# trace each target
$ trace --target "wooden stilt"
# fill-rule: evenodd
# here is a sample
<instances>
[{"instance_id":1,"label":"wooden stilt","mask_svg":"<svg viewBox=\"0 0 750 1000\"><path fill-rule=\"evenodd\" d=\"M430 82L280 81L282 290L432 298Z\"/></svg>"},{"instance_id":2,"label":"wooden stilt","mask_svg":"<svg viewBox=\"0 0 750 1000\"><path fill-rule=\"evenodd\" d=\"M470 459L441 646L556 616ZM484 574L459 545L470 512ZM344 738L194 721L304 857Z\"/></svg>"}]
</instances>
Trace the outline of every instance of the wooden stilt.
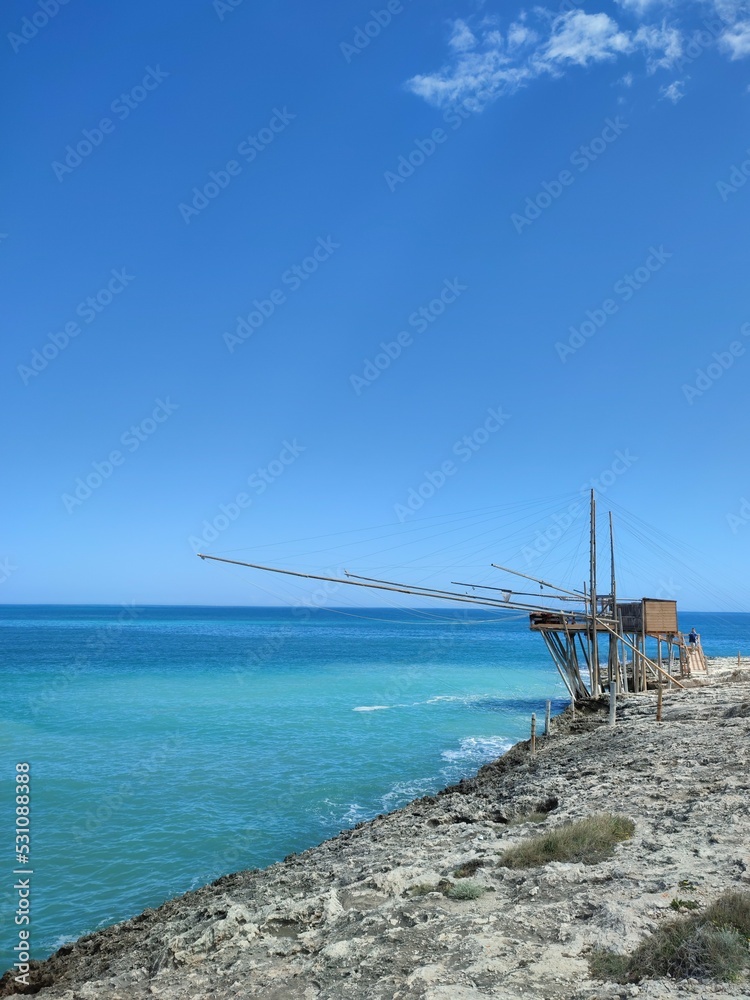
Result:
<instances>
[{"instance_id":1,"label":"wooden stilt","mask_svg":"<svg viewBox=\"0 0 750 1000\"><path fill-rule=\"evenodd\" d=\"M662 711L663 689L663 683L660 675L658 682L657 708L656 721L661 724L662 718Z\"/></svg>"}]
</instances>

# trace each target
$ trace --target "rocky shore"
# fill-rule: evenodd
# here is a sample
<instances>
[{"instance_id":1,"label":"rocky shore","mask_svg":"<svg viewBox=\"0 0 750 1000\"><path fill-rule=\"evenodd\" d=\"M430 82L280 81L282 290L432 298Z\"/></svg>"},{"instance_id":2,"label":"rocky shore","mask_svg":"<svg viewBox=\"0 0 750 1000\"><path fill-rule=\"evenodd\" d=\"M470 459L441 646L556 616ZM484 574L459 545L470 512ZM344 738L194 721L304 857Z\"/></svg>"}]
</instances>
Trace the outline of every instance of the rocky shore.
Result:
<instances>
[{"instance_id":1,"label":"rocky shore","mask_svg":"<svg viewBox=\"0 0 750 1000\"><path fill-rule=\"evenodd\" d=\"M641 997L749 997L750 981L722 985L692 981L654 980L626 986L592 980L587 959L595 946L627 951L674 913L673 899L705 905L726 889L750 889L750 674L727 662L712 661L709 683L664 692L663 723L656 723L656 694L621 698L615 730L608 726L605 704L554 720L551 737L539 740L535 757L524 742L462 783L367 823L263 871L243 871L66 946L31 970L31 982L43 1000L229 998L263 997L267 1000L482 1000ZM500 853L542 831L601 812L619 812L635 822L635 835L617 846L613 858L591 865L556 862L520 871L500 866ZM479 898L452 898L444 892L465 882L468 873ZM0 984L0 996L15 995L14 979L7 973Z\"/></svg>"}]
</instances>

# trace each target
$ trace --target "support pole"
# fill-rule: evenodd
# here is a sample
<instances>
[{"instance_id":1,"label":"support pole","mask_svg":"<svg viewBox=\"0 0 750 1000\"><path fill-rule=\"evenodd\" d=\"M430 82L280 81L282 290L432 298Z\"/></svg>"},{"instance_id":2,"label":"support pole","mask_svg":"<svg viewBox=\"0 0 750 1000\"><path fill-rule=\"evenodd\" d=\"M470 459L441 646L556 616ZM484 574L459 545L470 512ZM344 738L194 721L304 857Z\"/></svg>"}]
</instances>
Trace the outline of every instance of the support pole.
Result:
<instances>
[{"instance_id":1,"label":"support pole","mask_svg":"<svg viewBox=\"0 0 750 1000\"><path fill-rule=\"evenodd\" d=\"M618 658L618 676L621 678L619 691L628 693L627 662L627 657L625 653L625 648L621 638L618 642L617 652ZM617 617L618 621L618 630L622 638L624 635L622 612L618 611Z\"/></svg>"},{"instance_id":2,"label":"support pole","mask_svg":"<svg viewBox=\"0 0 750 1000\"><path fill-rule=\"evenodd\" d=\"M662 669L662 645L661 634L657 638L657 658L656 662L660 670Z\"/></svg>"},{"instance_id":3,"label":"support pole","mask_svg":"<svg viewBox=\"0 0 750 1000\"><path fill-rule=\"evenodd\" d=\"M610 577L611 599L612 604L611 615L617 625L619 621L617 608L616 579L614 545L613 520L612 511L609 512L610 558ZM617 636L610 635L609 648L608 673L609 680L615 679L619 690L618 644Z\"/></svg>"},{"instance_id":4,"label":"support pole","mask_svg":"<svg viewBox=\"0 0 750 1000\"><path fill-rule=\"evenodd\" d=\"M531 719L531 753L533 757L536 752L536 714L532 712Z\"/></svg>"},{"instance_id":5,"label":"support pole","mask_svg":"<svg viewBox=\"0 0 750 1000\"><path fill-rule=\"evenodd\" d=\"M570 675L564 658L559 658L558 653L552 640L554 633L549 632L542 630L541 634L561 678L572 698L575 698L576 686L574 677Z\"/></svg>"},{"instance_id":6,"label":"support pole","mask_svg":"<svg viewBox=\"0 0 750 1000\"><path fill-rule=\"evenodd\" d=\"M616 723L617 686L616 680L610 680L609 687L609 722L610 726L614 727Z\"/></svg>"},{"instance_id":7,"label":"support pole","mask_svg":"<svg viewBox=\"0 0 750 1000\"><path fill-rule=\"evenodd\" d=\"M589 591L591 612L591 666L592 696L597 697L600 692L599 659L597 623L597 578L596 543L596 506L595 493L592 488L590 495L590 571Z\"/></svg>"},{"instance_id":8,"label":"support pole","mask_svg":"<svg viewBox=\"0 0 750 1000\"><path fill-rule=\"evenodd\" d=\"M657 707L656 721L661 724L662 718L662 712L663 690L663 683L660 675L658 682Z\"/></svg>"},{"instance_id":9,"label":"support pole","mask_svg":"<svg viewBox=\"0 0 750 1000\"><path fill-rule=\"evenodd\" d=\"M669 676L664 670L651 660L644 655L644 672L646 664L651 669L657 677L666 676L669 680ZM672 677L670 682L674 684L679 688L684 689L684 685ZM613 631L606 621L600 621L600 624L602 624L604 629L610 632ZM623 640L628 646L630 644L623 636Z\"/></svg>"},{"instance_id":10,"label":"support pole","mask_svg":"<svg viewBox=\"0 0 750 1000\"><path fill-rule=\"evenodd\" d=\"M551 711L551 701L547 699L546 703L545 716L545 721L544 736L549 737L550 733Z\"/></svg>"}]
</instances>

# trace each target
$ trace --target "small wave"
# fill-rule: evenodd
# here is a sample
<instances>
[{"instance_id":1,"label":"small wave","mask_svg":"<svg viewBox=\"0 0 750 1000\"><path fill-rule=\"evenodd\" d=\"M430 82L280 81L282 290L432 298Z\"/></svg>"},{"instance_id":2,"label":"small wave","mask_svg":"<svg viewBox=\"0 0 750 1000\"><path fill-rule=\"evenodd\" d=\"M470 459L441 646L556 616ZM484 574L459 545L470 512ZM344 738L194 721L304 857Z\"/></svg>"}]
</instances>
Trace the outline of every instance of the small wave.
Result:
<instances>
[{"instance_id":1,"label":"small wave","mask_svg":"<svg viewBox=\"0 0 750 1000\"><path fill-rule=\"evenodd\" d=\"M431 704L443 702L458 702L467 703L475 701L482 697L477 695L457 695L455 696L436 696L427 700L424 704Z\"/></svg>"},{"instance_id":2,"label":"small wave","mask_svg":"<svg viewBox=\"0 0 750 1000\"><path fill-rule=\"evenodd\" d=\"M368 712L382 710L387 710L393 706L379 705L375 705L373 706L359 706L352 709L353 711L358 712Z\"/></svg>"},{"instance_id":3,"label":"small wave","mask_svg":"<svg viewBox=\"0 0 750 1000\"><path fill-rule=\"evenodd\" d=\"M404 805L408 802L434 792L441 783L433 778L423 778L402 782L398 782L386 793L381 798L382 807L385 812L389 812Z\"/></svg>"},{"instance_id":4,"label":"small wave","mask_svg":"<svg viewBox=\"0 0 750 1000\"><path fill-rule=\"evenodd\" d=\"M56 952L58 949L74 942L78 939L75 935L60 935L53 938L49 938L41 942L44 950L48 950L52 953ZM104 926L106 922L102 922L99 926ZM109 919L106 924L110 923Z\"/></svg>"},{"instance_id":5,"label":"small wave","mask_svg":"<svg viewBox=\"0 0 750 1000\"><path fill-rule=\"evenodd\" d=\"M321 823L327 826L331 824L340 829L350 828L363 821L371 818L376 813L372 808L368 808L356 802L349 803L346 807L340 802L329 799L324 799L322 804L324 808L320 812L318 817Z\"/></svg>"},{"instance_id":6,"label":"small wave","mask_svg":"<svg viewBox=\"0 0 750 1000\"><path fill-rule=\"evenodd\" d=\"M357 802L350 804L347 809L343 812L339 818L339 822L343 829L350 827L371 817L371 812Z\"/></svg>"},{"instance_id":7,"label":"small wave","mask_svg":"<svg viewBox=\"0 0 750 1000\"><path fill-rule=\"evenodd\" d=\"M513 746L513 742L505 737L469 737L461 740L458 749L445 750L440 754L443 759L450 762L465 761L481 764L495 759L503 754Z\"/></svg>"}]
</instances>

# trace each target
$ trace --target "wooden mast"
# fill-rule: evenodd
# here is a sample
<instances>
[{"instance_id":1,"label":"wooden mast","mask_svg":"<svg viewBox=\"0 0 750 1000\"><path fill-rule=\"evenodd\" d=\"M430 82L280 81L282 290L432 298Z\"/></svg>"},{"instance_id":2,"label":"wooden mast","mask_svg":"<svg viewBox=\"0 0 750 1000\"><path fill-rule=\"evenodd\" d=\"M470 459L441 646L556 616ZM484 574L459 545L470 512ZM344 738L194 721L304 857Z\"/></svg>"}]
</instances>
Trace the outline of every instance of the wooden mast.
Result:
<instances>
[{"instance_id":1,"label":"wooden mast","mask_svg":"<svg viewBox=\"0 0 750 1000\"><path fill-rule=\"evenodd\" d=\"M609 517L610 555L611 583L611 616L615 621L617 628L618 622L616 587L616 575L613 525L613 517L610 509ZM610 634L609 651L609 662L608 679L617 681L618 691L620 687L618 664L618 638Z\"/></svg>"},{"instance_id":2,"label":"wooden mast","mask_svg":"<svg viewBox=\"0 0 750 1000\"><path fill-rule=\"evenodd\" d=\"M592 487L590 495L590 582L591 630L591 680L592 694L595 698L600 692L599 659L597 624L597 578L596 529L596 503L594 490Z\"/></svg>"}]
</instances>

